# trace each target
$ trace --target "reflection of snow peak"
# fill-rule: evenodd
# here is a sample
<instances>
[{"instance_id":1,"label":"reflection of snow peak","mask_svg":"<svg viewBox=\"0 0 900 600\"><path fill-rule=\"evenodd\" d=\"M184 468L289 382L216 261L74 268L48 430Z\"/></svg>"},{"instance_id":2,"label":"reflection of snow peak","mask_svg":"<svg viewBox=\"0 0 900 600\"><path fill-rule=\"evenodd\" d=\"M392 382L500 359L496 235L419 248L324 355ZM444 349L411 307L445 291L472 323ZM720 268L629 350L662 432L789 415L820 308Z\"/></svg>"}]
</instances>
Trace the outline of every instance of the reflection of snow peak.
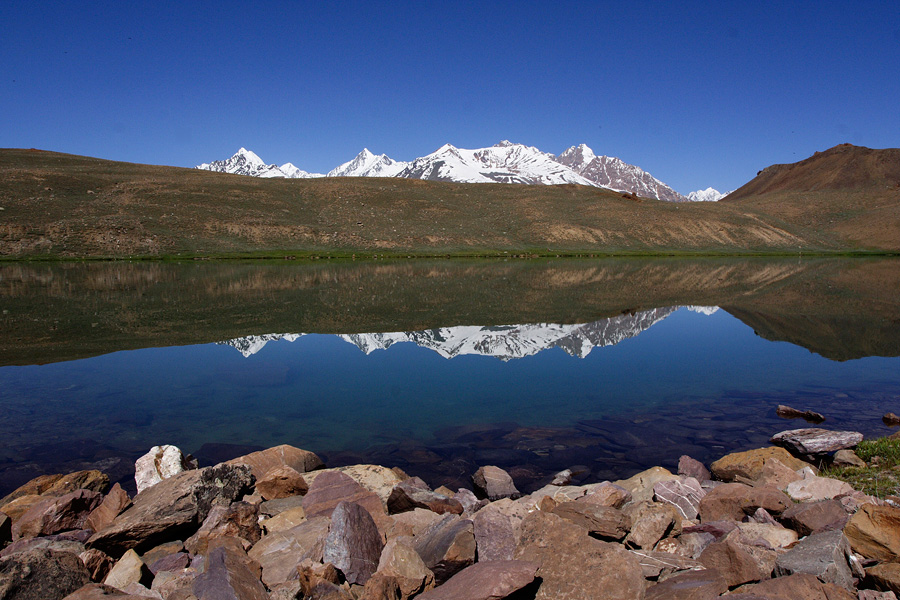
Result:
<instances>
[{"instance_id":1,"label":"reflection of snow peak","mask_svg":"<svg viewBox=\"0 0 900 600\"><path fill-rule=\"evenodd\" d=\"M708 316L713 314L719 310L719 306L685 306L689 311L696 312Z\"/></svg>"},{"instance_id":2,"label":"reflection of snow peak","mask_svg":"<svg viewBox=\"0 0 900 600\"><path fill-rule=\"evenodd\" d=\"M306 334L293 334L288 333L284 334L273 334L253 335L220 342L216 344L232 346L242 353L244 357L248 357L257 353L265 346L267 342L283 339L292 342Z\"/></svg>"}]
</instances>

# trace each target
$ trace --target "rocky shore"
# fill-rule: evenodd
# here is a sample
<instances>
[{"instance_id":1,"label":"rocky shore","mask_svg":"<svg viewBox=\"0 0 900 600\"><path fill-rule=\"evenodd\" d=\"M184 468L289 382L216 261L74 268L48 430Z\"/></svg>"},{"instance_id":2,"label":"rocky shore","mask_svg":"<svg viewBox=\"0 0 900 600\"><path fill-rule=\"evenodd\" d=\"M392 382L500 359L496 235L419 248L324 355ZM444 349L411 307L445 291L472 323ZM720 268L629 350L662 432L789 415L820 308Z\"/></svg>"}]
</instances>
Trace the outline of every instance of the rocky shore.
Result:
<instances>
[{"instance_id":1,"label":"rocky shore","mask_svg":"<svg viewBox=\"0 0 900 600\"><path fill-rule=\"evenodd\" d=\"M818 474L822 464L866 465L851 449L863 438L860 434L806 428L783 432L771 438L774 445L723 456L708 466L683 455L675 472L657 466L622 480L572 486L572 472L561 471L551 484L523 497L507 471L487 464L471 474L471 489L430 488L426 482L397 468L366 464L327 468L315 453L282 445L203 468L173 446L157 446L135 463L136 497L132 498L99 470L37 477L0 500L0 599L87 600L96 598L196 600L529 599L785 599L860 600L895 599L900 589L900 511L891 498L879 499L855 490L847 483Z\"/></svg>"}]
</instances>

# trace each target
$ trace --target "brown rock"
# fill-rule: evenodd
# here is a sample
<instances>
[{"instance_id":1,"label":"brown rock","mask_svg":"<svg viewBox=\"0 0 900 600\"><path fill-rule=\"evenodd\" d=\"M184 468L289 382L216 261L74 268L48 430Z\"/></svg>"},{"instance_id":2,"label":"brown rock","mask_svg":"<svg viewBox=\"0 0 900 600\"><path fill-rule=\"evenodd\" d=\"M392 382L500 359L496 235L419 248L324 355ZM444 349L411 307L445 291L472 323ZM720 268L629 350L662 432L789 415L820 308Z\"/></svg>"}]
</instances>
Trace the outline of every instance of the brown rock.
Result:
<instances>
[{"instance_id":1,"label":"brown rock","mask_svg":"<svg viewBox=\"0 0 900 600\"><path fill-rule=\"evenodd\" d=\"M40 496L52 486L57 481L63 477L63 474L54 474L50 475L41 475L25 483L1 499L0 500L0 508L16 499L25 496Z\"/></svg>"},{"instance_id":2,"label":"brown rock","mask_svg":"<svg viewBox=\"0 0 900 600\"><path fill-rule=\"evenodd\" d=\"M459 501L429 490L426 484L419 477L413 477L397 483L388 498L387 505L389 514L394 514L409 511L415 508L424 508L439 514L451 513L456 514L463 514L463 506Z\"/></svg>"},{"instance_id":3,"label":"brown rock","mask_svg":"<svg viewBox=\"0 0 900 600\"><path fill-rule=\"evenodd\" d=\"M150 585L154 576L134 550L128 550L115 564L104 579L103 584L122 590L132 583L140 583L144 585Z\"/></svg>"},{"instance_id":4,"label":"brown rock","mask_svg":"<svg viewBox=\"0 0 900 600\"><path fill-rule=\"evenodd\" d=\"M794 500L800 502L808 502L834 498L840 495L851 493L855 490L845 482L836 479L814 476L808 476L800 480L792 482L785 489L786 493Z\"/></svg>"},{"instance_id":5,"label":"brown rock","mask_svg":"<svg viewBox=\"0 0 900 600\"><path fill-rule=\"evenodd\" d=\"M507 597L531 584L540 565L538 563L518 560L492 561L480 562L465 569L455 575L442 586L418 596L418 600L499 600Z\"/></svg>"},{"instance_id":6,"label":"brown rock","mask_svg":"<svg viewBox=\"0 0 900 600\"><path fill-rule=\"evenodd\" d=\"M692 477L701 482L711 479L711 474L704 464L694 459L687 455L682 455L679 459L677 474L680 476Z\"/></svg>"},{"instance_id":7,"label":"brown rock","mask_svg":"<svg viewBox=\"0 0 900 600\"><path fill-rule=\"evenodd\" d=\"M11 600L59 600L72 593L90 582L90 574L76 554L43 549L36 549L0 558L0 597Z\"/></svg>"},{"instance_id":8,"label":"brown rock","mask_svg":"<svg viewBox=\"0 0 900 600\"><path fill-rule=\"evenodd\" d=\"M625 545L632 548L650 549L678 524L680 528L680 519L676 511L671 505L656 503L643 503L629 508L632 525L628 534L624 541Z\"/></svg>"},{"instance_id":9,"label":"brown rock","mask_svg":"<svg viewBox=\"0 0 900 600\"><path fill-rule=\"evenodd\" d=\"M331 563L343 573L349 583L364 585L377 569L379 560L384 544L372 517L364 508L354 502L340 502L331 515L332 523L325 541L323 561Z\"/></svg>"},{"instance_id":10,"label":"brown rock","mask_svg":"<svg viewBox=\"0 0 900 600\"><path fill-rule=\"evenodd\" d=\"M476 547L473 521L448 514L424 532L414 540L414 548L425 564L434 573L436 585L440 585L462 569L474 563L476 554Z\"/></svg>"},{"instance_id":11,"label":"brown rock","mask_svg":"<svg viewBox=\"0 0 900 600\"><path fill-rule=\"evenodd\" d=\"M0 507L0 512L7 515L13 524L24 514L34 506L45 501L49 498L38 495L24 495L15 498L8 503Z\"/></svg>"},{"instance_id":12,"label":"brown rock","mask_svg":"<svg viewBox=\"0 0 900 600\"><path fill-rule=\"evenodd\" d=\"M553 513L584 528L590 533L609 540L622 540L630 531L632 524L632 519L619 509L586 502L571 501L561 503L552 510ZM489 507L480 512L488 510Z\"/></svg>"},{"instance_id":13,"label":"brown rock","mask_svg":"<svg viewBox=\"0 0 900 600\"><path fill-rule=\"evenodd\" d=\"M393 522L388 526L386 532L388 539L400 536L407 536L416 537L442 519L442 516L427 509L413 509L415 510L389 516Z\"/></svg>"},{"instance_id":14,"label":"brown rock","mask_svg":"<svg viewBox=\"0 0 900 600\"><path fill-rule=\"evenodd\" d=\"M359 464L329 469L321 469L306 473L303 476L307 483L311 486L315 478L324 473L335 471L340 472L348 476L365 489L378 495L385 504L394 486L401 481L410 477L398 469L388 469L384 466L365 464Z\"/></svg>"},{"instance_id":15,"label":"brown rock","mask_svg":"<svg viewBox=\"0 0 900 600\"><path fill-rule=\"evenodd\" d=\"M85 522L85 526L95 532L101 531L112 523L118 515L131 505L131 499L118 483L115 483L99 505L90 513Z\"/></svg>"},{"instance_id":16,"label":"brown rock","mask_svg":"<svg viewBox=\"0 0 900 600\"><path fill-rule=\"evenodd\" d=\"M689 571L672 576L659 583L648 588L644 597L645 600L712 600L729 589L723 576L717 571L713 569Z\"/></svg>"},{"instance_id":17,"label":"brown rock","mask_svg":"<svg viewBox=\"0 0 900 600\"><path fill-rule=\"evenodd\" d=\"M792 575L766 580L759 583L743 585L735 589L734 598L740 598L740 594L747 594L746 598L761 598L767 600L857 600L856 595L836 585L819 581L815 576L804 573L800 573ZM731 599L730 595L725 597Z\"/></svg>"},{"instance_id":18,"label":"brown rock","mask_svg":"<svg viewBox=\"0 0 900 600\"><path fill-rule=\"evenodd\" d=\"M635 556L622 548L619 544L603 542L590 537L584 529L550 513L538 511L529 514L523 522L521 539L516 552L516 559L536 562L542 564L536 575L543 580L536 594L536 600L635 600L642 597L644 582L641 565Z\"/></svg>"},{"instance_id":19,"label":"brown rock","mask_svg":"<svg viewBox=\"0 0 900 600\"><path fill-rule=\"evenodd\" d=\"M180 552L184 552L184 545L181 541L177 540L176 541L168 542L161 544L150 549L141 555L142 560L148 565L151 565L162 558Z\"/></svg>"},{"instance_id":20,"label":"brown rock","mask_svg":"<svg viewBox=\"0 0 900 600\"><path fill-rule=\"evenodd\" d=\"M406 600L410 596L404 596L397 577L376 573L366 582L359 600Z\"/></svg>"},{"instance_id":21,"label":"brown rock","mask_svg":"<svg viewBox=\"0 0 900 600\"><path fill-rule=\"evenodd\" d=\"M848 520L848 516L840 502L832 499L796 504L790 507L782 514L781 519L787 526L793 529L801 536L806 536L827 529L842 529Z\"/></svg>"},{"instance_id":22,"label":"brown rock","mask_svg":"<svg viewBox=\"0 0 900 600\"><path fill-rule=\"evenodd\" d=\"M120 600L146 600L147 596L136 596L111 586L98 583L90 583L80 588L62 600L101 600L105 599Z\"/></svg>"},{"instance_id":23,"label":"brown rock","mask_svg":"<svg viewBox=\"0 0 900 600\"><path fill-rule=\"evenodd\" d=\"M701 554L698 560L708 569L716 569L725 579L729 588L745 583L758 581L770 577L774 563L774 555L771 565L767 571L761 568L756 559L743 544L739 543L734 535L730 534L723 539L709 545Z\"/></svg>"},{"instance_id":24,"label":"brown rock","mask_svg":"<svg viewBox=\"0 0 900 600\"><path fill-rule=\"evenodd\" d=\"M678 541L685 556L695 559L697 559L705 548L717 539L713 534L706 532L693 532L691 533L684 533L678 537Z\"/></svg>"},{"instance_id":25,"label":"brown rock","mask_svg":"<svg viewBox=\"0 0 900 600\"><path fill-rule=\"evenodd\" d=\"M682 571L704 569L704 565L698 561L686 556L680 554L663 551L647 550L630 550L631 553L637 557L642 569L643 576L648 579L654 579L658 578L662 575L667 576Z\"/></svg>"},{"instance_id":26,"label":"brown rock","mask_svg":"<svg viewBox=\"0 0 900 600\"><path fill-rule=\"evenodd\" d=\"M260 515L264 517L273 517L285 511L298 507L302 507L305 498L302 496L295 496L267 501L263 501L260 495L259 507ZM246 496L244 500L252 503L256 503Z\"/></svg>"},{"instance_id":27,"label":"brown rock","mask_svg":"<svg viewBox=\"0 0 900 600\"><path fill-rule=\"evenodd\" d=\"M678 480L656 482L654 486L654 496L656 501L672 505L678 511L682 518L692 520L697 518L699 510L699 505L706 492L701 486L699 481L692 477L683 477Z\"/></svg>"},{"instance_id":28,"label":"brown rock","mask_svg":"<svg viewBox=\"0 0 900 600\"><path fill-rule=\"evenodd\" d=\"M476 489L476 494L487 498L492 501L498 500L502 498L510 498L514 499L521 496L512 479L508 473L499 467L487 465L478 469L472 478L473 483Z\"/></svg>"},{"instance_id":29,"label":"brown rock","mask_svg":"<svg viewBox=\"0 0 900 600\"><path fill-rule=\"evenodd\" d=\"M784 491L790 483L803 479L803 477L796 471L786 466L778 459L773 458L766 461L757 478L751 484L756 487L763 486L769 486Z\"/></svg>"},{"instance_id":30,"label":"brown rock","mask_svg":"<svg viewBox=\"0 0 900 600\"><path fill-rule=\"evenodd\" d=\"M12 543L0 552L0 557L5 557L21 553L29 552L36 549L46 549L61 552L69 552L77 555L85 550L84 544L75 539L68 538L66 533L57 535L35 538L25 538Z\"/></svg>"},{"instance_id":31,"label":"brown rock","mask_svg":"<svg viewBox=\"0 0 900 600\"><path fill-rule=\"evenodd\" d=\"M861 507L849 521L843 530L853 550L864 557L881 561L894 561L900 554L900 509L888 506L880 506L872 504L866 504Z\"/></svg>"},{"instance_id":32,"label":"brown rock","mask_svg":"<svg viewBox=\"0 0 900 600\"><path fill-rule=\"evenodd\" d=\"M339 584L341 580L341 573L330 563L325 564L306 558L296 567L297 575L301 590L300 596L310 595L318 583L323 581L335 584Z\"/></svg>"},{"instance_id":33,"label":"brown rock","mask_svg":"<svg viewBox=\"0 0 900 600\"><path fill-rule=\"evenodd\" d=\"M102 494L87 490L78 490L59 497L51 497L33 506L16 521L12 528L12 534L14 538L31 537L54 534L63 531L78 529L83 529L88 516L100 503L103 498Z\"/></svg>"},{"instance_id":34,"label":"brown rock","mask_svg":"<svg viewBox=\"0 0 900 600\"><path fill-rule=\"evenodd\" d=\"M589 491L583 496L575 500L577 501L615 508L621 508L628 502L632 501L632 496L630 492L622 487L607 481L590 487Z\"/></svg>"},{"instance_id":35,"label":"brown rock","mask_svg":"<svg viewBox=\"0 0 900 600\"><path fill-rule=\"evenodd\" d=\"M699 513L702 522L724 520L741 521L745 514L752 514L756 509L761 507L774 514L779 514L793 504L788 496L776 489L767 486L753 487L738 483L728 483L716 487L708 492L700 502Z\"/></svg>"},{"instance_id":36,"label":"brown rock","mask_svg":"<svg viewBox=\"0 0 900 600\"><path fill-rule=\"evenodd\" d=\"M321 459L313 453L287 445L281 445L269 449L255 452L227 461L227 464L237 465L241 464L249 466L253 475L257 479L261 479L271 470L276 467L287 466L300 473L312 471L323 466Z\"/></svg>"},{"instance_id":37,"label":"brown rock","mask_svg":"<svg viewBox=\"0 0 900 600\"><path fill-rule=\"evenodd\" d=\"M900 593L900 564L896 563L883 563L872 566L866 569L866 578L867 582L880 591L889 591L895 594Z\"/></svg>"},{"instance_id":38,"label":"brown rock","mask_svg":"<svg viewBox=\"0 0 900 600\"><path fill-rule=\"evenodd\" d=\"M245 540L248 547L260 540L261 532L258 522L258 506L244 502L235 502L227 506L218 505L213 507L197 532L183 543L185 547L191 554L206 554L207 549L210 539L226 536Z\"/></svg>"},{"instance_id":39,"label":"brown rock","mask_svg":"<svg viewBox=\"0 0 900 600\"><path fill-rule=\"evenodd\" d=\"M97 549L89 549L80 553L79 557L89 572L91 580L97 582L102 582L111 569L115 562L110 556Z\"/></svg>"},{"instance_id":40,"label":"brown rock","mask_svg":"<svg viewBox=\"0 0 900 600\"><path fill-rule=\"evenodd\" d=\"M395 538L388 542L381 555L375 576L386 576L394 579L398 589L400 598L406 599L434 587L434 574L428 569L411 544L411 538Z\"/></svg>"},{"instance_id":41,"label":"brown rock","mask_svg":"<svg viewBox=\"0 0 900 600\"><path fill-rule=\"evenodd\" d=\"M459 502L463 507L463 515L470 516L474 514L489 503L489 500L485 499L478 499L472 491L461 487L452 497Z\"/></svg>"},{"instance_id":42,"label":"brown rock","mask_svg":"<svg viewBox=\"0 0 900 600\"><path fill-rule=\"evenodd\" d=\"M890 591L886 592L882 592L874 590L858 590L858 600L897 600L895 593Z\"/></svg>"},{"instance_id":43,"label":"brown rock","mask_svg":"<svg viewBox=\"0 0 900 600\"><path fill-rule=\"evenodd\" d=\"M203 469L186 471L157 483L136 496L131 507L116 518L112 525L97 533L88 541L89 545L115 555L131 548L145 548L176 538L205 518L213 504L223 503L228 504L243 495L252 484L252 477L246 467L223 464Z\"/></svg>"},{"instance_id":44,"label":"brown rock","mask_svg":"<svg viewBox=\"0 0 900 600\"><path fill-rule=\"evenodd\" d=\"M786 448L798 454L807 455L821 454L854 447L864 438L862 433L847 431L831 431L819 428L805 428L780 432L771 438L770 442Z\"/></svg>"},{"instance_id":45,"label":"brown rock","mask_svg":"<svg viewBox=\"0 0 900 600\"><path fill-rule=\"evenodd\" d=\"M186 568L190 565L190 556L185 552L177 552L165 556L148 565L149 570L155 575L161 572L172 571L179 572Z\"/></svg>"},{"instance_id":46,"label":"brown rock","mask_svg":"<svg viewBox=\"0 0 900 600\"><path fill-rule=\"evenodd\" d=\"M842 449L835 452L832 461L833 466L840 467L866 467L866 463L852 450L848 449Z\"/></svg>"},{"instance_id":47,"label":"brown rock","mask_svg":"<svg viewBox=\"0 0 900 600\"><path fill-rule=\"evenodd\" d=\"M329 531L330 519L325 517L315 517L292 529L283 532L270 534L262 538L247 554L261 565L263 582L270 587L286 581L295 574L297 565L307 558L315 562L322 562L325 540Z\"/></svg>"},{"instance_id":48,"label":"brown rock","mask_svg":"<svg viewBox=\"0 0 900 600\"><path fill-rule=\"evenodd\" d=\"M512 560L519 538L522 522L529 512L524 506L510 499L503 499L496 502L491 503L476 513L473 518L474 532L479 560L487 561L500 560Z\"/></svg>"},{"instance_id":49,"label":"brown rock","mask_svg":"<svg viewBox=\"0 0 900 600\"><path fill-rule=\"evenodd\" d=\"M376 494L365 489L347 475L337 471L323 473L315 478L312 482L302 504L308 520L320 516L330 516L338 504L343 501L357 503L368 511L380 528L384 527L388 524L386 507Z\"/></svg>"},{"instance_id":50,"label":"brown rock","mask_svg":"<svg viewBox=\"0 0 900 600\"><path fill-rule=\"evenodd\" d=\"M884 424L889 427L895 427L900 426L900 417L894 413L889 412L884 415L882 419Z\"/></svg>"},{"instance_id":51,"label":"brown rock","mask_svg":"<svg viewBox=\"0 0 900 600\"><path fill-rule=\"evenodd\" d=\"M789 546L798 540L798 535L796 531L784 527L779 524L775 524L751 522L737 524L742 536L742 537L752 543L757 543L761 542L773 548L784 548Z\"/></svg>"},{"instance_id":52,"label":"brown rock","mask_svg":"<svg viewBox=\"0 0 900 600\"><path fill-rule=\"evenodd\" d=\"M192 582L192 591L198 600L223 600L231 598L243 600L268 600L268 594L258 575L246 556L231 548L219 547L210 551L205 562L206 568L205 572L197 576Z\"/></svg>"},{"instance_id":53,"label":"brown rock","mask_svg":"<svg viewBox=\"0 0 900 600\"><path fill-rule=\"evenodd\" d=\"M302 475L294 469L286 465L282 465L272 469L256 482L256 489L265 500L269 500L283 498L305 494L308 490L308 486Z\"/></svg>"},{"instance_id":54,"label":"brown rock","mask_svg":"<svg viewBox=\"0 0 900 600\"><path fill-rule=\"evenodd\" d=\"M777 557L775 571L776 575L781 576L797 573L808 573L814 575L824 582L836 584L848 590L853 588L852 574L848 562L848 557L850 553L850 544L840 530L814 534L802 539L787 552Z\"/></svg>"},{"instance_id":55,"label":"brown rock","mask_svg":"<svg viewBox=\"0 0 900 600\"><path fill-rule=\"evenodd\" d=\"M772 447L767 447L729 454L712 463L711 472L717 479L727 482L734 481L736 477L741 477L748 482L758 479L766 462L771 459L777 459L791 470L798 470L809 465L795 458L784 448Z\"/></svg>"},{"instance_id":56,"label":"brown rock","mask_svg":"<svg viewBox=\"0 0 900 600\"><path fill-rule=\"evenodd\" d=\"M658 466L656 466L639 473L627 479L617 481L613 483L626 490L631 494L633 502L638 503L652 500L654 494L653 489L656 483L663 481L677 480L679 478L666 469Z\"/></svg>"},{"instance_id":57,"label":"brown rock","mask_svg":"<svg viewBox=\"0 0 900 600\"><path fill-rule=\"evenodd\" d=\"M260 526L267 533L271 533L288 530L300 524L306 520L306 515L302 505L294 508L284 511L270 518L260 521Z\"/></svg>"},{"instance_id":58,"label":"brown rock","mask_svg":"<svg viewBox=\"0 0 900 600\"><path fill-rule=\"evenodd\" d=\"M66 474L54 481L41 495L58 497L83 489L104 494L109 488L109 479L107 475L97 470L84 470Z\"/></svg>"},{"instance_id":59,"label":"brown rock","mask_svg":"<svg viewBox=\"0 0 900 600\"><path fill-rule=\"evenodd\" d=\"M825 417L819 413L809 410L802 411L783 405L779 405L776 409L776 414L780 417L787 419L801 418L811 423L818 424L825 421Z\"/></svg>"}]
</instances>

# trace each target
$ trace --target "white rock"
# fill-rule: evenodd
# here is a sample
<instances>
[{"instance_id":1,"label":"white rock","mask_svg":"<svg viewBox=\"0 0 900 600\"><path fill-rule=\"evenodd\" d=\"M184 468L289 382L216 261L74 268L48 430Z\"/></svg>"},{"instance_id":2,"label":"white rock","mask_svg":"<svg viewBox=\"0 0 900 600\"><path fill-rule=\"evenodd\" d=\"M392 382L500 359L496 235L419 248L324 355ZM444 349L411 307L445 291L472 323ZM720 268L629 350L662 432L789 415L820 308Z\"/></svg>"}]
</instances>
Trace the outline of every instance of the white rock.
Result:
<instances>
[{"instance_id":1,"label":"white rock","mask_svg":"<svg viewBox=\"0 0 900 600\"><path fill-rule=\"evenodd\" d=\"M171 445L162 445L151 448L149 452L138 459L135 464L135 479L138 493L158 483L164 479L171 477L186 470L183 454L178 447Z\"/></svg>"}]
</instances>

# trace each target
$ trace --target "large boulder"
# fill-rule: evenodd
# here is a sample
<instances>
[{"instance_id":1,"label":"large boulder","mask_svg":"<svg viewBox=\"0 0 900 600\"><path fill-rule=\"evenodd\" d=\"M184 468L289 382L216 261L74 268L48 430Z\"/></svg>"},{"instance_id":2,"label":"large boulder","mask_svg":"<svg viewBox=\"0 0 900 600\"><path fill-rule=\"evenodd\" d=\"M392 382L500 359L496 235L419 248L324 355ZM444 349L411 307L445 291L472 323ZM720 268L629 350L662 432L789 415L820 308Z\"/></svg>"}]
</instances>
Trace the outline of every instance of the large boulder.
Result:
<instances>
[{"instance_id":1,"label":"large boulder","mask_svg":"<svg viewBox=\"0 0 900 600\"><path fill-rule=\"evenodd\" d=\"M374 519L380 530L384 527L388 520L386 508L378 495L364 488L347 475L338 471L333 471L320 474L312 482L307 493L303 498L302 505L307 517L311 519L318 516L330 516L338 504L344 501L358 504L367 510Z\"/></svg>"},{"instance_id":2,"label":"large boulder","mask_svg":"<svg viewBox=\"0 0 900 600\"><path fill-rule=\"evenodd\" d=\"M488 465L478 469L472 478L476 493L493 501L505 498L510 498L514 499L520 497L520 493L516 487L510 475L504 470L498 467Z\"/></svg>"},{"instance_id":3,"label":"large boulder","mask_svg":"<svg viewBox=\"0 0 900 600\"><path fill-rule=\"evenodd\" d=\"M746 514L753 514L757 508L763 508L770 513L780 514L793 504L790 498L777 489L766 486L758 487L752 487L739 483L727 483L715 487L708 492L701 501L699 507L699 515L702 522L726 520L741 521Z\"/></svg>"},{"instance_id":4,"label":"large boulder","mask_svg":"<svg viewBox=\"0 0 900 600\"><path fill-rule=\"evenodd\" d=\"M0 598L7 600L60 600L90 582L90 574L77 555L67 552L61 552L45 549L35 549L30 551L11 555L0 559Z\"/></svg>"},{"instance_id":5,"label":"large boulder","mask_svg":"<svg viewBox=\"0 0 900 600\"><path fill-rule=\"evenodd\" d=\"M770 577L775 563L775 556L774 552L764 560L760 560L760 551L742 542L739 532L735 532L726 536L722 539L707 546L697 560L708 569L716 569L725 579L730 588L741 584L758 581Z\"/></svg>"},{"instance_id":6,"label":"large boulder","mask_svg":"<svg viewBox=\"0 0 900 600\"><path fill-rule=\"evenodd\" d=\"M407 477L402 477L394 470L378 465L362 464L325 469L320 469L305 473L303 477L310 486L319 475L329 472L339 472L348 476L365 489L378 495L382 502L386 503L395 485Z\"/></svg>"},{"instance_id":7,"label":"large boulder","mask_svg":"<svg viewBox=\"0 0 900 600\"><path fill-rule=\"evenodd\" d=\"M62 496L49 498L33 506L16 521L12 528L13 538L33 537L50 535L69 530L83 529L88 516L102 501L103 495L98 492L87 490L77 490Z\"/></svg>"},{"instance_id":8,"label":"large boulder","mask_svg":"<svg viewBox=\"0 0 900 600\"><path fill-rule=\"evenodd\" d=\"M845 494L851 493L855 490L847 483L840 480L825 477L811 476L807 476L802 479L789 483L786 487L785 491L792 499L798 502L805 502L829 499Z\"/></svg>"},{"instance_id":9,"label":"large boulder","mask_svg":"<svg viewBox=\"0 0 900 600\"><path fill-rule=\"evenodd\" d=\"M556 515L535 510L522 522L522 533L515 559L540 563L537 575L542 581L535 600L636 600L642 597L644 586L643 572L639 560L619 544L604 542L590 537L585 529L567 521Z\"/></svg>"},{"instance_id":10,"label":"large boulder","mask_svg":"<svg viewBox=\"0 0 900 600\"><path fill-rule=\"evenodd\" d=\"M680 518L672 505L652 502L646 502L628 507L627 508L631 523L630 530L624 541L625 545L632 548L652 549L656 544L660 540L676 527L676 523L680 528Z\"/></svg>"},{"instance_id":11,"label":"large boulder","mask_svg":"<svg viewBox=\"0 0 900 600\"><path fill-rule=\"evenodd\" d=\"M270 587L287 581L296 574L296 568L305 558L320 563L323 556L325 541L330 527L330 518L315 517L289 530L267 535L252 547L247 554L261 565L262 572L261 577L263 582Z\"/></svg>"},{"instance_id":12,"label":"large boulder","mask_svg":"<svg viewBox=\"0 0 900 600\"><path fill-rule=\"evenodd\" d=\"M474 526L474 533L479 560L491 561L500 560L512 560L518 543L522 522L529 512L523 505L509 499L503 499L490 504L476 512L472 519Z\"/></svg>"},{"instance_id":13,"label":"large boulder","mask_svg":"<svg viewBox=\"0 0 900 600\"><path fill-rule=\"evenodd\" d=\"M865 570L867 582L879 590L896 593L900 593L900 564L896 563L880 563Z\"/></svg>"},{"instance_id":14,"label":"large boulder","mask_svg":"<svg viewBox=\"0 0 900 600\"><path fill-rule=\"evenodd\" d=\"M859 509L844 527L844 533L849 541L853 551L867 558L883 561L895 561L900 554L900 509L888 506L881 506L873 504L866 504Z\"/></svg>"},{"instance_id":15,"label":"large boulder","mask_svg":"<svg viewBox=\"0 0 900 600\"><path fill-rule=\"evenodd\" d=\"M323 561L331 563L343 573L347 581L353 584L364 585L377 569L383 546L382 538L372 517L364 508L354 502L340 502L331 515L332 520L330 530L325 540Z\"/></svg>"},{"instance_id":16,"label":"large boulder","mask_svg":"<svg viewBox=\"0 0 900 600\"><path fill-rule=\"evenodd\" d=\"M795 453L803 455L815 455L833 452L843 449L855 447L864 437L862 433L849 431L831 431L819 428L804 428L799 429L783 431L775 435L770 439L771 443L782 446Z\"/></svg>"},{"instance_id":17,"label":"large boulder","mask_svg":"<svg viewBox=\"0 0 900 600\"><path fill-rule=\"evenodd\" d=\"M592 484L585 487L587 491L582 497L576 499L576 501L588 503L615 508L621 508L633 499L630 492L624 488L609 481L606 481L599 484Z\"/></svg>"},{"instance_id":18,"label":"large boulder","mask_svg":"<svg viewBox=\"0 0 900 600\"><path fill-rule=\"evenodd\" d=\"M227 465L247 465L256 479L261 479L271 470L276 467L287 466L300 473L311 471L322 467L323 463L319 457L313 453L288 445L280 445L264 450L255 452L227 461Z\"/></svg>"},{"instance_id":19,"label":"large boulder","mask_svg":"<svg viewBox=\"0 0 900 600\"><path fill-rule=\"evenodd\" d=\"M709 466L713 476L722 481L729 482L737 480L741 482L751 482L759 478L766 463L772 459L776 459L791 470L799 470L809 464L795 458L784 448L772 447L766 447L726 455L717 460Z\"/></svg>"},{"instance_id":20,"label":"large boulder","mask_svg":"<svg viewBox=\"0 0 900 600\"><path fill-rule=\"evenodd\" d=\"M507 597L531 584L540 565L535 562L516 560L507 561L485 561L470 566L458 573L441 586L418 596L417 600L499 600Z\"/></svg>"},{"instance_id":21,"label":"large boulder","mask_svg":"<svg viewBox=\"0 0 900 600\"><path fill-rule=\"evenodd\" d=\"M836 584L848 590L853 587L853 578L848 561L851 549L848 540L841 531L837 530L810 535L800 541L787 552L777 557L775 572L781 576L797 573L808 573L814 575L824 582Z\"/></svg>"}]
</instances>

